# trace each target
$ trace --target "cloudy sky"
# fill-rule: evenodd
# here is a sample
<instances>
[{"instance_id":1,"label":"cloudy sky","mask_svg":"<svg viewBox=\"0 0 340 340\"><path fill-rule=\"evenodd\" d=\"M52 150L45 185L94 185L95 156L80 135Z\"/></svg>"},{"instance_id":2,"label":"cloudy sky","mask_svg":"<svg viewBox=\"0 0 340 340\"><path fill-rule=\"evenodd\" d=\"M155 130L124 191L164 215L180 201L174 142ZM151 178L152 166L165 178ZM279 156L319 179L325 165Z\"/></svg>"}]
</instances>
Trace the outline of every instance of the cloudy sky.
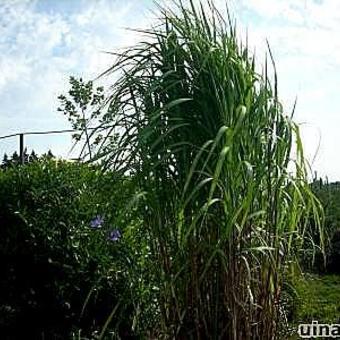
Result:
<instances>
[{"instance_id":1,"label":"cloudy sky","mask_svg":"<svg viewBox=\"0 0 340 340\"><path fill-rule=\"evenodd\" d=\"M0 0L0 136L18 132L69 128L67 121L56 109L58 105L57 95L67 90L69 75L92 79L109 66L113 59L102 51L111 51L131 45L139 39L138 35L127 31L125 27L146 28L154 21L155 15L152 11L155 7L152 0L19 0ZM296 96L298 100L295 118L301 125L307 157L319 175L327 176L332 180L340 180L340 162L338 138L340 134L340 103L338 94L340 84L340 0L229 0L229 6L242 34L248 30L249 42L255 49L260 63L266 51L265 41L269 40L277 65L280 95L287 111L291 110ZM71 144L69 137L60 135L47 138L38 136L27 137L26 144L40 153L50 148L57 154L66 156ZM0 156L4 152L13 152L17 147L17 140L12 138L7 140L0 140ZM217 6L223 8L224 0L214 0Z\"/></svg>"}]
</instances>

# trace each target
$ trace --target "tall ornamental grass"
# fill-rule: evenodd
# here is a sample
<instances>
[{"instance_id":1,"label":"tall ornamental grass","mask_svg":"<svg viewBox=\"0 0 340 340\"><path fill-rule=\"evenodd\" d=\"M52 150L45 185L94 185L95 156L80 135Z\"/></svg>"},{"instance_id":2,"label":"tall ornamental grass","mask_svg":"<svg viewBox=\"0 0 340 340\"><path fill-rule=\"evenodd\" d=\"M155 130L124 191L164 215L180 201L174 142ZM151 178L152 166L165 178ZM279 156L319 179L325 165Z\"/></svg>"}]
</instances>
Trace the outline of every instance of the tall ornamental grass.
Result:
<instances>
[{"instance_id":1,"label":"tall ornamental grass","mask_svg":"<svg viewBox=\"0 0 340 340\"><path fill-rule=\"evenodd\" d=\"M261 75L256 70L254 56L248 52L248 46L240 42L230 18L223 18L210 1L209 6L177 3L171 9L160 8L161 15L160 24L151 30L144 31L145 41L119 54L116 62L106 73L115 79L109 96L110 114L106 119L111 127L98 155L104 162L104 166L130 174L134 180L137 201L142 220L140 227L150 250L149 266L156 289L156 308L158 316L157 338L198 339L273 339L278 336L282 313L281 296L287 274L297 261L305 240L313 229L320 229L322 211L307 182L307 171L298 127L285 112L278 98L275 65L271 57L274 73L270 78L266 60Z\"/></svg>"}]
</instances>

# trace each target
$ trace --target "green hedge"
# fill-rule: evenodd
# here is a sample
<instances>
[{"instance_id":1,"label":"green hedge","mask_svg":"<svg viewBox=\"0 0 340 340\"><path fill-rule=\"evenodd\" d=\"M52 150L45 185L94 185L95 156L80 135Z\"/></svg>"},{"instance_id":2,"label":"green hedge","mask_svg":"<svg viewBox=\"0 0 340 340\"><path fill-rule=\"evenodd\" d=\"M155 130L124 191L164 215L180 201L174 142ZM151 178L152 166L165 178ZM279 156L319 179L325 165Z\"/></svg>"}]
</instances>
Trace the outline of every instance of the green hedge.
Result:
<instances>
[{"instance_id":1,"label":"green hedge","mask_svg":"<svg viewBox=\"0 0 340 340\"><path fill-rule=\"evenodd\" d=\"M98 168L76 163L51 160L40 160L24 166L16 166L0 171L0 263L2 273L0 277L0 334L5 338L66 338L76 329L81 329L84 334L89 335L101 329L113 309L119 304L109 327L126 333L131 324L131 292L126 275L126 266L127 252L132 250L128 245L127 216L122 214L125 210L124 206L129 194L129 180L117 180L115 174L101 172ZM100 228L91 227L91 221L96 215L104 216L104 223ZM122 236L121 240L109 239L110 231L118 229Z\"/></svg>"}]
</instances>

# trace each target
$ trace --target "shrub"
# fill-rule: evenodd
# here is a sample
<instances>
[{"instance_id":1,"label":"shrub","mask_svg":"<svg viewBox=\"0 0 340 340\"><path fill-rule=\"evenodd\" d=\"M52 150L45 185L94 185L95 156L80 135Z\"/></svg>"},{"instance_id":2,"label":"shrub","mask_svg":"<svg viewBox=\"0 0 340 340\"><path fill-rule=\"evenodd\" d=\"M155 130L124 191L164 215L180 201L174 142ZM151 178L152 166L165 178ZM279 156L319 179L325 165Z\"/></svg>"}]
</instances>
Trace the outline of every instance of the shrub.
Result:
<instances>
[{"instance_id":1,"label":"shrub","mask_svg":"<svg viewBox=\"0 0 340 340\"><path fill-rule=\"evenodd\" d=\"M85 335L102 328L113 308L120 304L110 325L111 329L128 329L131 319L128 283L126 279L126 253L129 248L124 232L128 234L126 217L119 215L123 208L124 196L129 183L121 179L117 181L114 173L104 173L94 166L45 159L22 166L14 166L0 172L0 257L2 273L0 280L0 332L2 337L17 338L23 337L38 338L43 335L48 338L59 335L61 339L67 337L73 329L81 329ZM102 228L90 222L97 215L105 216ZM111 240L107 238L111 229L119 229ZM123 233L121 240L116 237L119 233Z\"/></svg>"}]
</instances>

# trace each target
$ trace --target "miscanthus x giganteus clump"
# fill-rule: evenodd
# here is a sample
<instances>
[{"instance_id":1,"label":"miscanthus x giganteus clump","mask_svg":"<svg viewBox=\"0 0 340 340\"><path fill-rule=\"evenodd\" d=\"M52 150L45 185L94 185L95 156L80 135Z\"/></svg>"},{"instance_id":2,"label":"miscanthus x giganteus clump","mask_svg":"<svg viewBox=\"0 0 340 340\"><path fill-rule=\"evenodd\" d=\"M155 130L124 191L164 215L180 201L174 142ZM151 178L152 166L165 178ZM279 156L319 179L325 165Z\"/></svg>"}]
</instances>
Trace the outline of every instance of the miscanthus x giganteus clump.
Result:
<instances>
[{"instance_id":1,"label":"miscanthus x giganteus clump","mask_svg":"<svg viewBox=\"0 0 340 340\"><path fill-rule=\"evenodd\" d=\"M106 166L132 175L138 194L142 229L150 249L149 266L153 280L157 284L156 303L158 312L159 336L190 339L272 339L277 337L280 320L280 298L285 278L291 264L295 263L312 228L321 229L321 207L313 195L307 182L307 173L298 126L293 122L291 114L286 114L278 98L275 66L271 82L265 60L263 75L255 70L255 58L237 38L235 27L228 16L224 18L213 5L200 5L176 3L172 9L160 8L160 25L144 33L145 41L119 54L116 63L104 74L116 77L109 96L110 113L105 119L111 126L108 136L116 134L114 147L110 148L110 138L104 139L99 155Z\"/></svg>"}]
</instances>

